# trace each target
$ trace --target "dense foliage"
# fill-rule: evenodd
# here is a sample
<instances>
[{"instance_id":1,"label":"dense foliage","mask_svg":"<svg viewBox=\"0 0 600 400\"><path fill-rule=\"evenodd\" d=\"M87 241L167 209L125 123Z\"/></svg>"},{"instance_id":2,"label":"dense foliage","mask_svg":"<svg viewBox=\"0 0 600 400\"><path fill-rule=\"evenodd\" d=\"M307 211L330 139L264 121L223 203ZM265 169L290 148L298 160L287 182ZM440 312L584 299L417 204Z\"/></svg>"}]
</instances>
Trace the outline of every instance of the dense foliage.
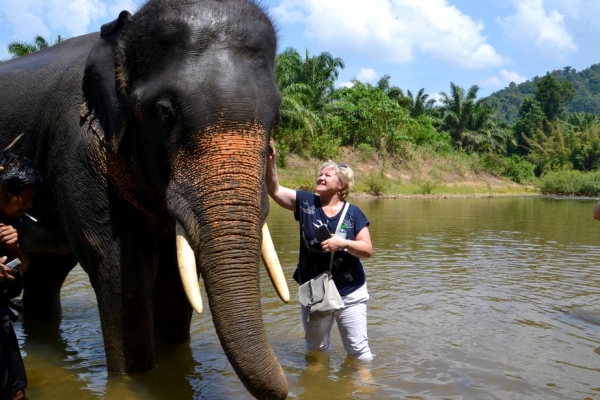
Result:
<instances>
[{"instance_id":1,"label":"dense foliage","mask_svg":"<svg viewBox=\"0 0 600 400\"><path fill-rule=\"evenodd\" d=\"M582 71L578 72L574 69L570 67L566 67L561 70L556 70L548 73L559 81L566 81L571 83L576 91L576 95L566 106L566 111L570 113L587 113L600 114L600 64L595 64L590 67ZM525 97L534 95L536 88L536 83L540 78L537 76L529 80L520 84L511 83L507 88L494 93L488 97L488 101L496 106L497 112L496 118L500 121L512 124L517 121L519 114L519 108Z\"/></svg>"},{"instance_id":2,"label":"dense foliage","mask_svg":"<svg viewBox=\"0 0 600 400\"><path fill-rule=\"evenodd\" d=\"M288 48L277 56L276 76L282 95L281 126L274 134L279 149L320 158L334 157L341 146L350 146L363 149L371 149L388 160L400 163L405 159L407 150L416 146L428 146L438 151L440 155L452 152L464 152L468 154L495 154L501 157L506 156L511 146L515 146L512 130L507 125L494 122L494 108L484 100L477 98L479 87L473 86L466 90L451 82L449 93L442 93L442 103L436 106L423 87L415 92L390 85L390 76L386 75L374 85L353 80L351 87L335 89L334 84L339 72L344 66L344 62L328 53L310 56L307 50L304 57L293 48Z\"/></svg>"},{"instance_id":3,"label":"dense foliage","mask_svg":"<svg viewBox=\"0 0 600 400\"><path fill-rule=\"evenodd\" d=\"M49 44L42 36L38 35L34 39L34 41L30 43L15 40L8 44L8 50L10 54L11 54L13 58L20 57L43 49L61 42L65 39L60 35L53 41Z\"/></svg>"},{"instance_id":4,"label":"dense foliage","mask_svg":"<svg viewBox=\"0 0 600 400\"><path fill-rule=\"evenodd\" d=\"M546 175L541 179L541 189L543 194L553 194L569 196L600 196L600 172L598 171L588 173L584 173L574 170L566 171L553 172Z\"/></svg>"},{"instance_id":5,"label":"dense foliage","mask_svg":"<svg viewBox=\"0 0 600 400\"><path fill-rule=\"evenodd\" d=\"M276 74L283 97L282 108L282 124L274 135L280 150L323 158L335 157L341 146L351 146L362 151L370 150L392 163L401 163L406 161L411 149L422 147L435 151L441 157L461 153L471 157L483 169L521 183L559 171L596 171L600 163L600 118L596 112L570 112L574 105L585 105L586 110L596 110L592 105L595 94L600 95L600 64L579 73L568 67L520 85L511 84L504 92L485 98L477 98L479 88L475 85L467 89L450 82L450 91L440 93L441 98L438 104L428 96L423 88L415 92L390 85L390 76L386 75L374 85L353 80L351 86L335 89L334 84L340 69L344 68L344 62L328 53L310 56L307 50L303 58L295 49L289 48L278 56ZM499 120L500 115L511 124Z\"/></svg>"}]
</instances>

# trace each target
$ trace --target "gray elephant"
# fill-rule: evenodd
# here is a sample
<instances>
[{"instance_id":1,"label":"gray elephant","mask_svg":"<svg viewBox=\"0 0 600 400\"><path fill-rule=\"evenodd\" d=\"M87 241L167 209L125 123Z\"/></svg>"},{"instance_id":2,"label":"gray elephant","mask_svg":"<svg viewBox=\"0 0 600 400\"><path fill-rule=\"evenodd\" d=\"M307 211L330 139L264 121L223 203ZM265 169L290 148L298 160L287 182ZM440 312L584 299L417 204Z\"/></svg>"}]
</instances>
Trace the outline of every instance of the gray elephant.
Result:
<instances>
[{"instance_id":1,"label":"gray elephant","mask_svg":"<svg viewBox=\"0 0 600 400\"><path fill-rule=\"evenodd\" d=\"M285 398L288 394L286 377L266 337L261 314L259 275L263 224L269 209L264 177L270 132L279 121L280 96L274 78L276 35L269 19L260 8L244 0L150 0L134 16L124 10L114 22L102 26L101 32L76 37L36 53L0 64L0 145L7 145L18 133L26 133L13 150L34 160L46 181L31 212L39 222L23 221L24 246L32 255L32 267L24 299L26 317L57 311L58 291L67 273L78 261L89 276L97 297L109 372L146 372L156 367L152 340L182 341L188 339L192 309L188 297L199 310L198 272L202 273L217 334L231 364L247 389L257 398Z\"/></svg>"}]
</instances>

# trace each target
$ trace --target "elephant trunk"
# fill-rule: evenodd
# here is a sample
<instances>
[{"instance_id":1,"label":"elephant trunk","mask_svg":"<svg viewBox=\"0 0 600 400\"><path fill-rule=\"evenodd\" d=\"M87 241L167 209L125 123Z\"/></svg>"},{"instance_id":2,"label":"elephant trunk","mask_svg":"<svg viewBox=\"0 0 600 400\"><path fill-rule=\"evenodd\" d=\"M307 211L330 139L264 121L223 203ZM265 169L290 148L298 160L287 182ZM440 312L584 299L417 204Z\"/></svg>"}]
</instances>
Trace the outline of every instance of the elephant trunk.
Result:
<instances>
[{"instance_id":1,"label":"elephant trunk","mask_svg":"<svg viewBox=\"0 0 600 400\"><path fill-rule=\"evenodd\" d=\"M251 394L260 399L282 399L287 397L287 379L273 351L268 342L262 319L259 278L259 262L261 254L261 230L268 208L264 182L266 135L255 129L246 128L241 131L203 135L198 147L175 158L174 173L167 198L169 210L186 231L204 281L215 328L225 353L240 379Z\"/></svg>"},{"instance_id":2,"label":"elephant trunk","mask_svg":"<svg viewBox=\"0 0 600 400\"><path fill-rule=\"evenodd\" d=\"M225 263L236 268L225 272L208 268L203 275L215 327L222 346L235 371L251 394L260 399L281 399L287 397L287 380L273 350L269 345L262 320L258 276L258 251L249 252L246 246L235 248L230 243L228 251L209 255L201 261L202 265L221 265Z\"/></svg>"}]
</instances>

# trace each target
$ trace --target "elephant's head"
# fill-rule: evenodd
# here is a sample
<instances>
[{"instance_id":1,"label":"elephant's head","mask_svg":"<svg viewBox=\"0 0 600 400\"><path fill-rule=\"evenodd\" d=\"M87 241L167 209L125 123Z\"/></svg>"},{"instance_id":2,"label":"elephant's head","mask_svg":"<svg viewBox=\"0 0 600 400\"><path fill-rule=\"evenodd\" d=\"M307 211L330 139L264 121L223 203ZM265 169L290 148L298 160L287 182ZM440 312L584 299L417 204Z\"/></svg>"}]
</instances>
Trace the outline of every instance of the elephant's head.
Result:
<instances>
[{"instance_id":1,"label":"elephant's head","mask_svg":"<svg viewBox=\"0 0 600 400\"><path fill-rule=\"evenodd\" d=\"M260 9L244 0L202 1L151 0L133 16L124 11L115 22L102 26L101 39L88 58L83 86L85 98L83 116L109 150L109 157L115 157L111 167L129 169L130 179L119 179L113 184L122 186L122 194L150 217L165 215L164 205L171 221L175 220L187 237L205 284L216 330L226 354L243 383L254 396L261 398L284 398L288 395L286 378L267 340L262 320L259 287L259 266L261 243L261 230L268 211L268 199L264 185L265 165L270 131L278 122L280 99L274 76L276 37L272 24Z\"/></svg>"}]
</instances>

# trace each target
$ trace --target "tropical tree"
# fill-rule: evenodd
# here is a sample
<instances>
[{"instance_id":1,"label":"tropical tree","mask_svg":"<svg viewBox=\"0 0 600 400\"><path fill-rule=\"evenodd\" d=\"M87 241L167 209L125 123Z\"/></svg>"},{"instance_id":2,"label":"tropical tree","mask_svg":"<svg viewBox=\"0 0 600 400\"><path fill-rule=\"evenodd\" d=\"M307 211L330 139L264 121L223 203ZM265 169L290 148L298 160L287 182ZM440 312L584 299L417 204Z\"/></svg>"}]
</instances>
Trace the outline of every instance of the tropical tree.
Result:
<instances>
[{"instance_id":1,"label":"tropical tree","mask_svg":"<svg viewBox=\"0 0 600 400\"><path fill-rule=\"evenodd\" d=\"M386 74L377 82L376 87L383 91L386 96L390 99L397 102L397 103L406 108L409 104L409 100L404 94L401 88L394 86L390 86L390 82L391 76Z\"/></svg>"},{"instance_id":2,"label":"tropical tree","mask_svg":"<svg viewBox=\"0 0 600 400\"><path fill-rule=\"evenodd\" d=\"M277 56L275 72L277 84L281 90L291 85L299 83L307 84L303 76L304 74L304 63L302 58L296 49L289 47Z\"/></svg>"},{"instance_id":3,"label":"tropical tree","mask_svg":"<svg viewBox=\"0 0 600 400\"><path fill-rule=\"evenodd\" d=\"M443 121L442 129L449 133L455 145L462 149L468 143L474 150L477 146L478 141L477 134L492 128L493 120L494 108L488 104L485 103L485 99L477 99L477 93L480 88L476 85L471 86L467 92L459 86L451 82L451 90L449 94L442 92L440 93L442 105Z\"/></svg>"},{"instance_id":4,"label":"tropical tree","mask_svg":"<svg viewBox=\"0 0 600 400\"><path fill-rule=\"evenodd\" d=\"M287 86L281 90L282 97L281 112L281 118L283 123L287 128L296 130L300 129L306 131L310 136L314 136L316 130L321 128L322 124L320 116L309 107L310 99L312 93L308 85L301 83L297 83Z\"/></svg>"},{"instance_id":5,"label":"tropical tree","mask_svg":"<svg viewBox=\"0 0 600 400\"><path fill-rule=\"evenodd\" d=\"M287 48L277 56L276 65L276 78L282 97L281 113L282 125L281 130L275 134L277 140L287 145L293 151L311 150L311 146L323 139L322 135L324 111L324 106L331 101L331 97L335 90L335 81L339 74L339 70L345 66L341 58L334 58L331 54L326 52L319 55L310 57L307 49L304 59L294 48ZM336 144L331 141L326 146L331 147Z\"/></svg>"},{"instance_id":6,"label":"tropical tree","mask_svg":"<svg viewBox=\"0 0 600 400\"><path fill-rule=\"evenodd\" d=\"M330 52L324 52L318 55L311 57L307 49L304 60L294 48L288 48L277 57L276 77L281 91L289 85L301 83L307 85L310 90L310 100L309 104L313 111L321 112L323 108L330 100L332 94L335 90L335 82L339 75L339 70L344 68L345 65L342 59L333 57Z\"/></svg>"},{"instance_id":7,"label":"tropical tree","mask_svg":"<svg viewBox=\"0 0 600 400\"><path fill-rule=\"evenodd\" d=\"M567 119L568 123L577 131L582 131L593 126L596 126L600 125L600 116L596 114L583 112L570 113Z\"/></svg>"},{"instance_id":8,"label":"tropical tree","mask_svg":"<svg viewBox=\"0 0 600 400\"><path fill-rule=\"evenodd\" d=\"M304 129L312 135L316 127L320 126L321 122L318 116L310 106L313 93L309 85L302 79L303 75L303 60L297 51L293 48L289 48L277 56L276 63L276 80L282 96L281 114L282 122L285 127L292 129Z\"/></svg>"},{"instance_id":9,"label":"tropical tree","mask_svg":"<svg viewBox=\"0 0 600 400\"><path fill-rule=\"evenodd\" d=\"M563 120L558 119L554 121L546 121L545 126L523 137L529 151L527 158L536 165L536 172L538 176L551 171L572 170L589 171L597 170L600 166L600 125L596 124L588 125L582 128L574 126Z\"/></svg>"},{"instance_id":10,"label":"tropical tree","mask_svg":"<svg viewBox=\"0 0 600 400\"><path fill-rule=\"evenodd\" d=\"M308 49L306 51L305 66L306 76L306 80L313 93L312 104L313 108L317 111L321 111L325 105L329 102L331 96L335 91L335 82L339 75L339 70L344 68L345 64L341 58L335 58L328 52L324 52L317 56L309 57Z\"/></svg>"},{"instance_id":11,"label":"tropical tree","mask_svg":"<svg viewBox=\"0 0 600 400\"><path fill-rule=\"evenodd\" d=\"M475 85L471 87L467 93L460 86L450 83L451 89L450 94L443 92L440 93L441 99L443 106L443 118L444 124L443 128L449 133L454 143L462 147L463 135L467 128L467 124L475 102L479 88Z\"/></svg>"},{"instance_id":12,"label":"tropical tree","mask_svg":"<svg viewBox=\"0 0 600 400\"><path fill-rule=\"evenodd\" d=\"M421 88L414 98L411 91L409 89L407 92L408 106L411 116L416 118L417 117L424 114L427 109L431 109L435 103L435 99L428 99L429 95L424 93L425 89Z\"/></svg>"},{"instance_id":13,"label":"tropical tree","mask_svg":"<svg viewBox=\"0 0 600 400\"><path fill-rule=\"evenodd\" d=\"M58 35L55 41L50 44L41 36L37 35L32 43L15 40L8 44L8 51L12 56L12 58L16 58L38 51L65 40L61 35Z\"/></svg>"},{"instance_id":14,"label":"tropical tree","mask_svg":"<svg viewBox=\"0 0 600 400\"><path fill-rule=\"evenodd\" d=\"M571 157L572 150L575 146L576 137L570 130L568 124L563 121L558 120L548 124L545 129L539 128L534 132L523 137L529 149L528 159L536 164L536 172L538 175L551 171L565 170L574 168Z\"/></svg>"},{"instance_id":15,"label":"tropical tree","mask_svg":"<svg viewBox=\"0 0 600 400\"><path fill-rule=\"evenodd\" d=\"M567 80L557 79L549 73L535 82L536 89L535 98L541 106L548 121L553 121L562 114L564 113L566 105L574 99L577 92L571 82Z\"/></svg>"},{"instance_id":16,"label":"tropical tree","mask_svg":"<svg viewBox=\"0 0 600 400\"><path fill-rule=\"evenodd\" d=\"M353 87L338 89L334 95L334 101L327 106L328 116L326 120L327 129L335 136L341 138L341 143L356 146L362 144L368 145L381 153L396 157L401 150L403 143L409 142L418 145L427 143L447 141L447 135L443 135L436 131L428 117L411 118L407 109L400 106L397 101L390 98L379 85L375 86L353 80Z\"/></svg>"}]
</instances>

